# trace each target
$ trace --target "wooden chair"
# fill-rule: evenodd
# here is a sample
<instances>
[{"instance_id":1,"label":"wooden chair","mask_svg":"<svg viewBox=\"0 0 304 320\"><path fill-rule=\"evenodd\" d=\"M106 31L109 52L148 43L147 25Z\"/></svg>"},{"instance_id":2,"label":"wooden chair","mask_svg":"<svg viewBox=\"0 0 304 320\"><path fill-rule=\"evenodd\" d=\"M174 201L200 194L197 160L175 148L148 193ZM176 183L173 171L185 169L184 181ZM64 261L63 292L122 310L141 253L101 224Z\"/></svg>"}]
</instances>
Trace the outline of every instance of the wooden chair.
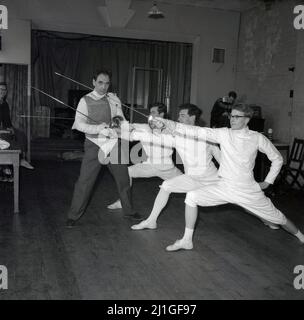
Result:
<instances>
[{"instance_id":1,"label":"wooden chair","mask_svg":"<svg viewBox=\"0 0 304 320\"><path fill-rule=\"evenodd\" d=\"M279 181L287 185L291 188L297 186L299 189L304 190L304 139L295 138L293 142L292 148L286 164L283 166L279 177L280 179Z\"/></svg>"}]
</instances>

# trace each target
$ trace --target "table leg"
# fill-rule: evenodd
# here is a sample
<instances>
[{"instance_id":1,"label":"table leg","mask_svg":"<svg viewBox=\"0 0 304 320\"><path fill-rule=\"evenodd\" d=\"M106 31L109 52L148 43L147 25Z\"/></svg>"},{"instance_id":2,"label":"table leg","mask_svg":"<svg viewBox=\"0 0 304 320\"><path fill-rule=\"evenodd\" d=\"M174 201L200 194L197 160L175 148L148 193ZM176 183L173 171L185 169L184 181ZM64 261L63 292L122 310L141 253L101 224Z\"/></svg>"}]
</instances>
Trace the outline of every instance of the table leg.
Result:
<instances>
[{"instance_id":1,"label":"table leg","mask_svg":"<svg viewBox=\"0 0 304 320\"><path fill-rule=\"evenodd\" d=\"M14 165L14 213L19 213L19 165Z\"/></svg>"}]
</instances>

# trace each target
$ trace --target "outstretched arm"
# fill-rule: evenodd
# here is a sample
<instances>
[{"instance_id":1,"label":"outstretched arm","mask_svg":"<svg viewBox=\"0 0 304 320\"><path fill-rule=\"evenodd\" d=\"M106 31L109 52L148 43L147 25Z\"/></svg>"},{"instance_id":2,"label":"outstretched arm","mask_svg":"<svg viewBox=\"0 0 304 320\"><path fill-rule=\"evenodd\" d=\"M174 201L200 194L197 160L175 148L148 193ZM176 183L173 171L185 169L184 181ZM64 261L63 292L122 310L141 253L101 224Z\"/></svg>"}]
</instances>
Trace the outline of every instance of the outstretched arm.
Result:
<instances>
[{"instance_id":1,"label":"outstretched arm","mask_svg":"<svg viewBox=\"0 0 304 320\"><path fill-rule=\"evenodd\" d=\"M220 143L220 136L219 132L223 129L213 129L204 127L194 126L184 124L176 122L171 120L159 118L156 118L156 120L164 123L167 130L168 131L173 135L179 135L190 138L199 139L212 142L215 143Z\"/></svg>"},{"instance_id":2,"label":"outstretched arm","mask_svg":"<svg viewBox=\"0 0 304 320\"><path fill-rule=\"evenodd\" d=\"M132 131L131 136L131 140L139 141L143 143L151 143L154 145L169 147L173 148L174 140L171 134L155 134L152 132L146 131L142 131L137 129L137 130Z\"/></svg>"}]
</instances>

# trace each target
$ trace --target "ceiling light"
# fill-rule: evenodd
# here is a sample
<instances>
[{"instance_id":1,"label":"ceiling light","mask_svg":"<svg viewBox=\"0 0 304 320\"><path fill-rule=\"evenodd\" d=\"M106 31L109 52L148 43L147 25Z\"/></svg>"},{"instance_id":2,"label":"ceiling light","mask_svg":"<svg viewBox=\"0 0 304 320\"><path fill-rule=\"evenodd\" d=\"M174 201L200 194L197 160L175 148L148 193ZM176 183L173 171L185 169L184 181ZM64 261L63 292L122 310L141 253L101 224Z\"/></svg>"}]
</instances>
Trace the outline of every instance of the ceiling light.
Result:
<instances>
[{"instance_id":1,"label":"ceiling light","mask_svg":"<svg viewBox=\"0 0 304 320\"><path fill-rule=\"evenodd\" d=\"M150 18L157 19L164 18L164 16L163 12L160 11L157 6L155 2L152 7L148 13L148 17Z\"/></svg>"}]
</instances>

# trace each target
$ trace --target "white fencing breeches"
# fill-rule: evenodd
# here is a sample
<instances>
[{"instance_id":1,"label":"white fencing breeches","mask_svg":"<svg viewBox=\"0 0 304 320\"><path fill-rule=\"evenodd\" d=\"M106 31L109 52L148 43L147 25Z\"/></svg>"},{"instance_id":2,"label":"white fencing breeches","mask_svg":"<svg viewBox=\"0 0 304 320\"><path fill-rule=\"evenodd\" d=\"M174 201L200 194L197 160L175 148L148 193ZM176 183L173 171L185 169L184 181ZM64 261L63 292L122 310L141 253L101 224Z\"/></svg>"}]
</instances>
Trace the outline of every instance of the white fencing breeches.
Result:
<instances>
[{"instance_id":1,"label":"white fencing breeches","mask_svg":"<svg viewBox=\"0 0 304 320\"><path fill-rule=\"evenodd\" d=\"M188 192L185 201L186 204L193 207L200 206L214 206L229 203L238 205L244 208L260 218L273 223L282 225L286 224L287 220L283 213L274 206L270 199L265 196L258 183L254 181L252 183L240 184L231 183L231 182L221 179L218 183L200 188L196 190Z\"/></svg>"},{"instance_id":2,"label":"white fencing breeches","mask_svg":"<svg viewBox=\"0 0 304 320\"><path fill-rule=\"evenodd\" d=\"M171 192L176 193L186 193L190 191L198 189L211 184L214 184L219 180L217 175L213 174L208 176L203 175L201 176L192 176L185 174L173 178L165 181L164 181L160 187L165 191L171 193Z\"/></svg>"},{"instance_id":3,"label":"white fencing breeches","mask_svg":"<svg viewBox=\"0 0 304 320\"><path fill-rule=\"evenodd\" d=\"M158 177L164 180L170 179L180 175L182 175L182 173L178 168L174 166L170 168L167 169L163 166L154 166L150 164L146 163L139 163L128 167L129 175L132 178L141 178Z\"/></svg>"}]
</instances>

